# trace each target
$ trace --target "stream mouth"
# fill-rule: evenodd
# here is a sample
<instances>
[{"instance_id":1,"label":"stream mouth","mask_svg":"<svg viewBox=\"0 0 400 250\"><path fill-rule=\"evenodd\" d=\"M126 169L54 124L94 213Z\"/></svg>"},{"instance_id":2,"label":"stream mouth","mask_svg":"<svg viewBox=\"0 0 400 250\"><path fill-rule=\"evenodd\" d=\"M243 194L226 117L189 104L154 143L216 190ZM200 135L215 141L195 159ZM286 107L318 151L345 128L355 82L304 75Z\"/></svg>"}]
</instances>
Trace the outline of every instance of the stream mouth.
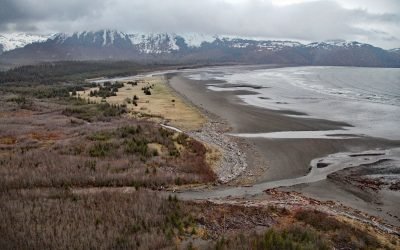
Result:
<instances>
[{"instance_id":1,"label":"stream mouth","mask_svg":"<svg viewBox=\"0 0 400 250\"><path fill-rule=\"evenodd\" d=\"M342 152L328 155L325 157L313 159L310 163L310 172L304 176L295 178L259 183L252 186L240 187L225 187L217 189L181 192L177 195L182 199L212 199L232 197L243 197L255 195L263 193L265 190L274 188L285 187L316 182L324 180L331 174L344 169L374 164L384 161L393 161L400 169L400 148L392 148L394 149L382 150L371 150L360 152L356 154L351 152ZM324 164L324 168L320 166Z\"/></svg>"}]
</instances>

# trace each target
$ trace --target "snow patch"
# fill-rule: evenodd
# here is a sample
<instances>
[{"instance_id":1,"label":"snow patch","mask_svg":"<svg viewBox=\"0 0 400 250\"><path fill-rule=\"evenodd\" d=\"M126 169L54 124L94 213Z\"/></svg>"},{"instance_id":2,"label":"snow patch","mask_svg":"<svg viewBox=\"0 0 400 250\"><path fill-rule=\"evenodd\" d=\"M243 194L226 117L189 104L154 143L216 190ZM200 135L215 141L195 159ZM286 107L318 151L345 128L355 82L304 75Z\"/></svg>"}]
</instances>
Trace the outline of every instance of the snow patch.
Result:
<instances>
[{"instance_id":1,"label":"snow patch","mask_svg":"<svg viewBox=\"0 0 400 250\"><path fill-rule=\"evenodd\" d=\"M314 42L307 45L304 47L312 48L316 48L329 49L335 47L351 48L356 47L361 47L367 45L354 41L337 40L326 40L328 41L320 42Z\"/></svg>"},{"instance_id":2,"label":"snow patch","mask_svg":"<svg viewBox=\"0 0 400 250\"><path fill-rule=\"evenodd\" d=\"M201 34L191 33L185 33L187 34L182 34L178 35L185 39L185 41L189 48L190 47L200 47L203 43L208 42L206 43L211 43L216 40L217 36L215 35L213 36Z\"/></svg>"},{"instance_id":3,"label":"snow patch","mask_svg":"<svg viewBox=\"0 0 400 250\"><path fill-rule=\"evenodd\" d=\"M145 53L149 54L152 53L156 54L167 53L171 53L172 51L176 51L181 48L176 44L176 40L177 36L176 34L160 33L161 34L153 33L138 33L136 34L129 34L128 37L134 46L138 48L141 53Z\"/></svg>"},{"instance_id":4,"label":"snow patch","mask_svg":"<svg viewBox=\"0 0 400 250\"><path fill-rule=\"evenodd\" d=\"M34 35L22 33L11 33L7 34L4 34L0 35L0 43L3 47L3 51L8 51L23 47L29 44L35 43L38 42L43 42L45 41L50 37L52 36L48 35Z\"/></svg>"}]
</instances>

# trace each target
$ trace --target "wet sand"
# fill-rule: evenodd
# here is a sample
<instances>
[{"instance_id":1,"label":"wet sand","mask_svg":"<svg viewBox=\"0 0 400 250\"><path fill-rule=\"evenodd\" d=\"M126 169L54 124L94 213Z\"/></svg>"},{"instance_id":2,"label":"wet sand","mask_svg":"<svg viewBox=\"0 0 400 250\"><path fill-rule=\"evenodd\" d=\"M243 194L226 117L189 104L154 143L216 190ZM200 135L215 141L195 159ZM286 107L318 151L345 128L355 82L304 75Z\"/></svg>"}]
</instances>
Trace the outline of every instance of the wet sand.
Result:
<instances>
[{"instance_id":1,"label":"wet sand","mask_svg":"<svg viewBox=\"0 0 400 250\"><path fill-rule=\"evenodd\" d=\"M240 183L251 184L277 180L294 178L306 175L309 171L309 164L312 159L338 152L357 152L379 148L384 149L400 146L400 142L376 138L363 137L350 139L276 139L254 138L241 138L243 150L247 155L248 167L244 174L234 184ZM350 125L340 122L309 118L305 114L304 118L286 116L282 113L292 114L292 111L275 111L248 105L238 98L237 94L252 94L252 91L229 91L217 92L207 89L207 84L213 84L221 82L190 80L179 74L170 74L168 83L179 93L185 97L211 117L224 120L231 128L230 133L261 133L286 131L337 130Z\"/></svg>"}]
</instances>

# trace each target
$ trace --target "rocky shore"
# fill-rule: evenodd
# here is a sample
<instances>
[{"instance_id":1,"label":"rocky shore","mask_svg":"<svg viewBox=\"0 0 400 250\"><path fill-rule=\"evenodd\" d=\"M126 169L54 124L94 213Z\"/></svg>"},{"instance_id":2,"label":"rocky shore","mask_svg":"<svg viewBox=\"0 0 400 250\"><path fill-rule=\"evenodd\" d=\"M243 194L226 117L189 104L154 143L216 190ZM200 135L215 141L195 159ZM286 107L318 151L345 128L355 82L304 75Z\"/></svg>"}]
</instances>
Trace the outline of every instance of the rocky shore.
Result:
<instances>
[{"instance_id":1,"label":"rocky shore","mask_svg":"<svg viewBox=\"0 0 400 250\"><path fill-rule=\"evenodd\" d=\"M214 170L218 178L221 183L226 183L236 178L243 173L247 166L246 159L246 155L240 148L233 138L224 133L226 129L226 124L216 121L211 120L204 125L204 127L199 131L189 132L188 134L192 137L204 143L209 144L216 147L220 150L222 155Z\"/></svg>"}]
</instances>

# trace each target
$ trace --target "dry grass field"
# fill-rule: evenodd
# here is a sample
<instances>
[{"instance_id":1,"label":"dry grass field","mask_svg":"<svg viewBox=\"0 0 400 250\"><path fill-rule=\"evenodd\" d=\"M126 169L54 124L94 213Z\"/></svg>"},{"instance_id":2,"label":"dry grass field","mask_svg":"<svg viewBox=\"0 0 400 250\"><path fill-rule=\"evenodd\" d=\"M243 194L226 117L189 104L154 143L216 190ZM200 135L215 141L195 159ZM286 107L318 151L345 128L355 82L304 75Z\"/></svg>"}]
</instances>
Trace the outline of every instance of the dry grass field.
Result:
<instances>
[{"instance_id":1,"label":"dry grass field","mask_svg":"<svg viewBox=\"0 0 400 250\"><path fill-rule=\"evenodd\" d=\"M200 129L206 120L199 110L187 103L180 97L168 86L163 76L155 76L153 77L147 77L140 80L134 80L138 85L131 85L127 83L130 81L124 81L124 86L117 91L116 96L107 97L105 100L111 104L126 105L132 118L145 119L164 123L181 129L185 131ZM83 91L78 91L77 95L85 99L89 99L100 104L104 98L90 96L90 91L98 90L98 87ZM146 95L141 88L149 87L152 95ZM130 103L135 95L138 99L136 101L137 105Z\"/></svg>"}]
</instances>

